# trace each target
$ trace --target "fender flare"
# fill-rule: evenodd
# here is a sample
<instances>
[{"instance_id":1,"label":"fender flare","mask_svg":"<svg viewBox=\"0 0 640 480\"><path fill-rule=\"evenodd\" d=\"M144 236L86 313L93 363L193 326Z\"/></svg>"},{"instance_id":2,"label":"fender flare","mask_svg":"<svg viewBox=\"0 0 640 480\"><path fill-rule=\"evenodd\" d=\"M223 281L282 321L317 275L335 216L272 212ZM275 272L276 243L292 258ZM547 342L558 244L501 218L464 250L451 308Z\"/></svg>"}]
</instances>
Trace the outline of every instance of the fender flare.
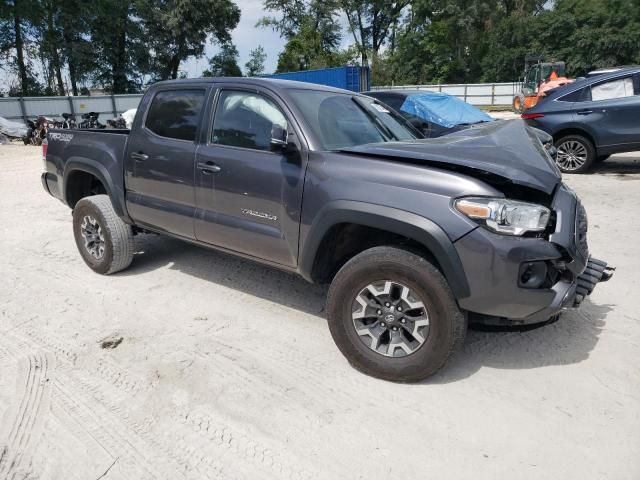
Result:
<instances>
[{"instance_id":1,"label":"fender flare","mask_svg":"<svg viewBox=\"0 0 640 480\"><path fill-rule=\"evenodd\" d=\"M67 182L69 177L73 172L80 171L88 173L98 178L105 188L106 192L110 199L117 215L124 219L127 223L131 223L124 202L123 195L118 194L119 190L114 184L108 171L99 161L86 158L79 160L69 160L65 165L63 176L63 183L62 187L64 203L68 205Z\"/></svg>"},{"instance_id":2,"label":"fender flare","mask_svg":"<svg viewBox=\"0 0 640 480\"><path fill-rule=\"evenodd\" d=\"M301 253L299 265L299 272L305 279L312 281L312 271L315 258L321 243L327 233L332 226L342 223L351 223L383 230L409 238L419 243L429 250L438 262L449 285L457 300L469 296L470 292L464 269L453 243L442 229L433 221L410 212L389 207L360 202L344 200L337 200L325 205L318 213L311 226Z\"/></svg>"}]
</instances>

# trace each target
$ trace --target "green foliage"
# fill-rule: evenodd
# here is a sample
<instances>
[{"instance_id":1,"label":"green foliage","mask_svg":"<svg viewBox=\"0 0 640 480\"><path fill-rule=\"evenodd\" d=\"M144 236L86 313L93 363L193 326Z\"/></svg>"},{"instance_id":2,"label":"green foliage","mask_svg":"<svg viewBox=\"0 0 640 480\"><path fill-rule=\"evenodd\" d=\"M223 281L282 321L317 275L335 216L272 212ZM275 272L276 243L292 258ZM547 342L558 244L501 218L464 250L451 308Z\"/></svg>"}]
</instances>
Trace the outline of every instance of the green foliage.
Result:
<instances>
[{"instance_id":1,"label":"green foliage","mask_svg":"<svg viewBox=\"0 0 640 480\"><path fill-rule=\"evenodd\" d=\"M392 1L378 0L340 0L340 8L345 15L356 47L360 53L362 64L367 64L370 52L372 54L374 65L382 47L394 31L403 11L409 4L409 0Z\"/></svg>"},{"instance_id":2,"label":"green foliage","mask_svg":"<svg viewBox=\"0 0 640 480\"><path fill-rule=\"evenodd\" d=\"M237 62L239 54L236 47L230 42L228 42L221 45L220 52L209 60L209 69L205 70L202 74L203 77L225 77L229 76L234 77L239 77L243 75Z\"/></svg>"},{"instance_id":3,"label":"green foliage","mask_svg":"<svg viewBox=\"0 0 640 480\"><path fill-rule=\"evenodd\" d=\"M245 65L246 71L246 75L249 77L257 76L264 73L264 63L267 56L262 46L258 46L250 52L250 56L249 60Z\"/></svg>"},{"instance_id":4,"label":"green foliage","mask_svg":"<svg viewBox=\"0 0 640 480\"><path fill-rule=\"evenodd\" d=\"M568 75L577 76L599 67L640 63L640 0L263 0L267 16L258 21L258 26L275 29L287 43L279 55L277 71L291 71L359 63L371 66L374 84L405 84L445 82L511 81L521 76L526 54L541 54L549 60L566 60ZM206 75L240 75L237 50L230 42L231 32L239 23L240 9L232 0L0 0L0 72L11 81L1 87L4 92L23 95L79 93L87 84L96 84L116 93L140 91L149 81L186 76L179 66L188 58L203 56L207 42L221 45L221 52L212 58ZM264 71L265 55L263 47L256 47L245 66L248 75L258 75ZM343 38L348 39L352 46L343 50ZM346 20L347 30L340 27Z\"/></svg>"},{"instance_id":5,"label":"green foliage","mask_svg":"<svg viewBox=\"0 0 640 480\"><path fill-rule=\"evenodd\" d=\"M141 88L140 74L148 68L148 46L146 42L145 34L140 23L135 20L140 14L135 3L125 0L97 0L93 3L92 14L89 24L95 64L94 68L91 74L92 79L108 91L115 93L129 93L137 91Z\"/></svg>"},{"instance_id":6,"label":"green foliage","mask_svg":"<svg viewBox=\"0 0 640 480\"><path fill-rule=\"evenodd\" d=\"M583 74L595 68L640 63L640 3L636 0L557 0L553 12L546 12L540 18L539 38L541 43L550 45L549 54L566 61L569 73L573 75Z\"/></svg>"},{"instance_id":7,"label":"green foliage","mask_svg":"<svg viewBox=\"0 0 640 480\"><path fill-rule=\"evenodd\" d=\"M0 58L3 62L0 67L16 75L19 83L9 86L10 95L42 95L44 90L43 86L36 78L33 72L33 61L37 53L37 46L34 36L37 32L36 27L43 19L37 8L38 4L36 0L11 0L0 3Z\"/></svg>"},{"instance_id":8,"label":"green foliage","mask_svg":"<svg viewBox=\"0 0 640 480\"><path fill-rule=\"evenodd\" d=\"M340 49L342 37L338 18L338 3L334 0L265 0L265 10L276 13L276 16L262 18L256 26L270 27L281 34L287 41L278 59L277 72L293 71L336 66L345 59Z\"/></svg>"},{"instance_id":9,"label":"green foliage","mask_svg":"<svg viewBox=\"0 0 640 480\"><path fill-rule=\"evenodd\" d=\"M374 72L374 81L377 85L380 78L399 84L448 82L510 81L521 77L526 54L539 54L550 60L565 60L569 75L580 75L598 67L640 63L640 9L637 0L557 0L553 3L542 0L415 0L399 27L394 52L386 57L382 76Z\"/></svg>"},{"instance_id":10,"label":"green foliage","mask_svg":"<svg viewBox=\"0 0 640 480\"><path fill-rule=\"evenodd\" d=\"M137 2L144 25L147 47L151 47L153 53L150 65L152 72L157 79L177 78L181 62L192 56L198 57L203 55L208 36L222 44L230 41L230 33L238 24L240 17L240 11L236 4L229 0L138 0Z\"/></svg>"}]
</instances>

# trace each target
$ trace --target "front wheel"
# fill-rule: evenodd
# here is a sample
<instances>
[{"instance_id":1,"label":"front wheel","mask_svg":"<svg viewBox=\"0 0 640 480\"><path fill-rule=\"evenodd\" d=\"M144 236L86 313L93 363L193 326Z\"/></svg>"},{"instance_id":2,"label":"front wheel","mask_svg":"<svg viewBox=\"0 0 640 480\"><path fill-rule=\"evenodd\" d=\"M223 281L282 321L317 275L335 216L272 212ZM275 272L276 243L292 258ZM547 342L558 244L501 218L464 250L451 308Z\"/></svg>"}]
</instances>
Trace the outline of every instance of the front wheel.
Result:
<instances>
[{"instance_id":1,"label":"front wheel","mask_svg":"<svg viewBox=\"0 0 640 480\"><path fill-rule=\"evenodd\" d=\"M425 258L396 247L375 247L358 254L345 264L336 275L330 287L327 302L328 321L332 337L343 354L355 368L371 376L398 382L415 382L426 378L436 373L462 344L467 328L465 317L458 307L444 276Z\"/></svg>"},{"instance_id":2,"label":"front wheel","mask_svg":"<svg viewBox=\"0 0 640 480\"><path fill-rule=\"evenodd\" d=\"M559 169L564 173L584 173L592 166L596 159L596 152L592 142L588 139L580 135L567 135L554 142L557 149L556 162Z\"/></svg>"},{"instance_id":3,"label":"front wheel","mask_svg":"<svg viewBox=\"0 0 640 480\"><path fill-rule=\"evenodd\" d=\"M73 230L77 247L85 263L94 271L101 274L111 274L127 268L132 262L134 249L133 234L131 226L125 223L116 213L108 196L101 194L83 198L76 205L73 211Z\"/></svg>"}]
</instances>

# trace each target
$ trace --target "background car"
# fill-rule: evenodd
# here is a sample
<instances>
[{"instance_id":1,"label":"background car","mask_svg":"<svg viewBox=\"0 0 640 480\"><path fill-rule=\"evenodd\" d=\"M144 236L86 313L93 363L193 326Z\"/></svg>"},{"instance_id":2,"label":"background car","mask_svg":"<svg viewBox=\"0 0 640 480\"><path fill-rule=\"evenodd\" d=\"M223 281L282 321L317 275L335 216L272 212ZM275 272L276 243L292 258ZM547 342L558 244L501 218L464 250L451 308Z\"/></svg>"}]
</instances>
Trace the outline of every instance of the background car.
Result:
<instances>
[{"instance_id":1,"label":"background car","mask_svg":"<svg viewBox=\"0 0 640 480\"><path fill-rule=\"evenodd\" d=\"M377 90L363 93L374 98L389 106L402 115L427 138L434 138L482 123L494 121L494 119L481 110L451 95L445 93L419 90Z\"/></svg>"},{"instance_id":2,"label":"background car","mask_svg":"<svg viewBox=\"0 0 640 480\"><path fill-rule=\"evenodd\" d=\"M579 80L570 85L551 92L546 99L522 115L529 125L545 131L553 136L557 152L556 162L561 171L568 173L585 173L595 162L604 160L614 153L628 152L640 150L640 67L630 67Z\"/></svg>"}]
</instances>

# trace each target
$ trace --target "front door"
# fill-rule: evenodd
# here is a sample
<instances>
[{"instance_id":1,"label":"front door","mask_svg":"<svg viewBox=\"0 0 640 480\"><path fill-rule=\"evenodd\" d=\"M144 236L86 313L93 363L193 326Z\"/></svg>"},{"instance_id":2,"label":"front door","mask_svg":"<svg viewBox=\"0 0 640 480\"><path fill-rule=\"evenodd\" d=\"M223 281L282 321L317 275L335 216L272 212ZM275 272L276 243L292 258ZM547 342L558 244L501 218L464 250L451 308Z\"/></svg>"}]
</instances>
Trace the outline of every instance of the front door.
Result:
<instances>
[{"instance_id":1,"label":"front door","mask_svg":"<svg viewBox=\"0 0 640 480\"><path fill-rule=\"evenodd\" d=\"M151 101L146 117L132 129L125 158L125 178L127 209L132 219L138 224L192 239L194 238L194 226L193 222L195 210L194 187L194 166L196 147L196 139L206 92L205 88L175 89L157 91Z\"/></svg>"},{"instance_id":2,"label":"front door","mask_svg":"<svg viewBox=\"0 0 640 480\"><path fill-rule=\"evenodd\" d=\"M291 123L284 105L267 91L222 86L215 97L213 124L206 141L198 149L196 156L196 198L197 208L195 224L196 238L201 241L286 266L295 266L297 261L299 224L304 178L305 159L299 134ZM286 130L291 147L287 153L273 148L271 132Z\"/></svg>"}]
</instances>

